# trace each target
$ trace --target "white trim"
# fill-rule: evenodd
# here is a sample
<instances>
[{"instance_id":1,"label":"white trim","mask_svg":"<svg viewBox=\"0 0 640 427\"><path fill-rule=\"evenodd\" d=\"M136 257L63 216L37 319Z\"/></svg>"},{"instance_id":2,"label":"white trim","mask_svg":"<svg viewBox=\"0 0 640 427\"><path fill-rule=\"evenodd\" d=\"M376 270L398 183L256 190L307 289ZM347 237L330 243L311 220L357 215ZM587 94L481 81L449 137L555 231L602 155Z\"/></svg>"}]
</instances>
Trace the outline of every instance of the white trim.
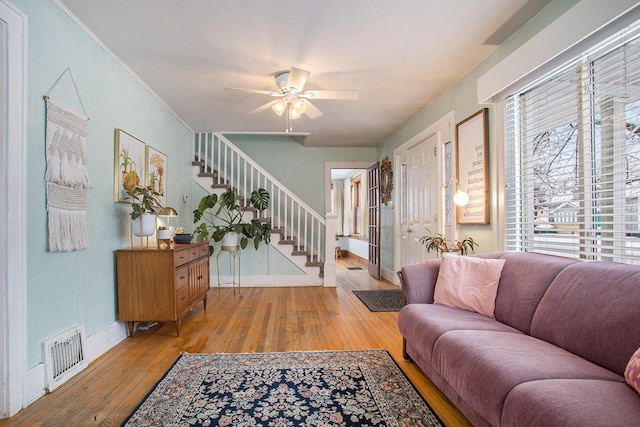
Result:
<instances>
[{"instance_id":1,"label":"white trim","mask_svg":"<svg viewBox=\"0 0 640 427\"><path fill-rule=\"evenodd\" d=\"M127 327L125 322L114 322L109 325L87 337L86 342L86 354L87 362L90 363L127 338Z\"/></svg>"},{"instance_id":2,"label":"white trim","mask_svg":"<svg viewBox=\"0 0 640 427\"><path fill-rule=\"evenodd\" d=\"M399 285L400 284L395 282L397 282L397 276L393 270L387 269L381 266L381 276L388 281L395 285Z\"/></svg>"},{"instance_id":3,"label":"white trim","mask_svg":"<svg viewBox=\"0 0 640 427\"><path fill-rule=\"evenodd\" d=\"M46 394L46 375L44 363L40 363L27 371L25 378L25 407L33 403Z\"/></svg>"},{"instance_id":4,"label":"white trim","mask_svg":"<svg viewBox=\"0 0 640 427\"><path fill-rule=\"evenodd\" d=\"M491 206L495 206L495 214L493 217L493 226L495 246L497 251L503 251L505 246L505 220L504 222L505 208L504 196L505 190L505 176L504 172L505 168L504 159L504 111L505 107L504 100L499 100L494 105L494 120L493 129L495 133L492 141L496 141L490 149L493 153L493 158L492 160L495 186L491 196Z\"/></svg>"},{"instance_id":5,"label":"white trim","mask_svg":"<svg viewBox=\"0 0 640 427\"><path fill-rule=\"evenodd\" d=\"M367 169L378 161L373 161L369 162L325 162L325 174L324 178L325 182L324 190L324 198L325 212L331 212L331 169ZM332 241L336 236L331 236ZM330 237L327 235L327 239ZM326 240L327 242L331 240Z\"/></svg>"},{"instance_id":6,"label":"white trim","mask_svg":"<svg viewBox=\"0 0 640 427\"><path fill-rule=\"evenodd\" d=\"M324 286L323 280L319 276L319 270L317 266L315 276L309 275L256 275L246 276L242 275L240 283L243 290L246 287L285 287L308 286ZM220 287L225 288L232 287L232 275L221 275L220 278L221 283ZM217 275L210 276L211 289L218 289L217 280Z\"/></svg>"},{"instance_id":7,"label":"white trim","mask_svg":"<svg viewBox=\"0 0 640 427\"><path fill-rule=\"evenodd\" d=\"M130 74L154 97L188 130L192 133L195 133L192 129L161 97L144 82L140 76L136 73L121 59L105 44L75 15L59 0L54 0L55 3L84 31L117 62Z\"/></svg>"},{"instance_id":8,"label":"white trim","mask_svg":"<svg viewBox=\"0 0 640 427\"><path fill-rule=\"evenodd\" d=\"M326 287L333 287L337 286L336 281L336 265L334 256L329 253L334 251L329 246L329 242L333 242L335 238L335 222L337 215L331 213L331 169L361 169L366 170L377 161L372 162L325 162L324 187L324 199L325 209L327 217L331 216L333 227L325 227L325 248L326 250L324 272L324 282Z\"/></svg>"},{"instance_id":9,"label":"white trim","mask_svg":"<svg viewBox=\"0 0 640 427\"><path fill-rule=\"evenodd\" d=\"M582 0L537 34L530 39L477 80L477 94L479 103L487 103L494 96L561 55L638 6L637 0Z\"/></svg>"},{"instance_id":10,"label":"white trim","mask_svg":"<svg viewBox=\"0 0 640 427\"><path fill-rule=\"evenodd\" d=\"M431 136L436 134L448 124L451 142L455 142L455 111L450 112L398 147L393 152L394 164L399 165L402 154ZM394 232L394 271L398 271L402 268L400 251L401 239L401 232ZM400 173L394 173L394 183L393 187L398 190L393 192L393 202L394 206L400 206L399 193L400 195ZM400 230L400 209L394 209L394 230ZM397 285L399 284L399 280L394 274L388 280ZM445 141L438 139L438 151L442 153L443 143L449 141ZM438 176L442 176L442 163L438 159ZM438 210L440 218L442 216L443 206L440 206ZM442 200L442 194L439 199Z\"/></svg>"},{"instance_id":11,"label":"white trim","mask_svg":"<svg viewBox=\"0 0 640 427\"><path fill-rule=\"evenodd\" d=\"M25 218L27 209L26 158L27 76L27 27L28 19L26 15L8 1L0 0L1 19L7 23L6 40L7 55L6 80L6 119L7 126L5 130L6 146L5 182L3 182L6 207L6 229L1 230L4 236L11 236L11 242L4 238L5 255L0 264L0 270L4 271L0 292L4 295L1 301L0 313L2 318L0 335L3 339L2 352L2 417L12 416L24 407L25 399L24 383L26 370L27 339L26 300L26 270L27 226Z\"/></svg>"}]
</instances>

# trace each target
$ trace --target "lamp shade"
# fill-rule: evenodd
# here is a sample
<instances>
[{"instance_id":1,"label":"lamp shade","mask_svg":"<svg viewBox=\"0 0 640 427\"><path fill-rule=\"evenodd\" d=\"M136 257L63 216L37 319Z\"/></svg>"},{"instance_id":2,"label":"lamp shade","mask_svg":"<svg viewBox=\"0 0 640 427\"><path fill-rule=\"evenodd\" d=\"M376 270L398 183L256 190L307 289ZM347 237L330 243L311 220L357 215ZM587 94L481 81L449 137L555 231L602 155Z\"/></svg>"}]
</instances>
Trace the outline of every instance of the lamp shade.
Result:
<instances>
[{"instance_id":1,"label":"lamp shade","mask_svg":"<svg viewBox=\"0 0 640 427\"><path fill-rule=\"evenodd\" d=\"M282 99L281 99L277 101L272 105L272 109L278 116L282 116L283 112L287 109L288 104L286 100Z\"/></svg>"},{"instance_id":2,"label":"lamp shade","mask_svg":"<svg viewBox=\"0 0 640 427\"><path fill-rule=\"evenodd\" d=\"M157 215L159 216L168 217L177 217L178 215L177 211L174 208L170 207L164 207L159 211Z\"/></svg>"},{"instance_id":3,"label":"lamp shade","mask_svg":"<svg viewBox=\"0 0 640 427\"><path fill-rule=\"evenodd\" d=\"M465 206L469 201L469 195L465 192L459 189L458 189L453 198L454 203L458 206Z\"/></svg>"},{"instance_id":4,"label":"lamp shade","mask_svg":"<svg viewBox=\"0 0 640 427\"><path fill-rule=\"evenodd\" d=\"M454 177L452 177L447 184L442 185L442 188L449 188L454 182L455 184L456 192L453 197L453 202L458 206L464 206L469 203L469 196L466 192L461 190L458 180Z\"/></svg>"}]
</instances>

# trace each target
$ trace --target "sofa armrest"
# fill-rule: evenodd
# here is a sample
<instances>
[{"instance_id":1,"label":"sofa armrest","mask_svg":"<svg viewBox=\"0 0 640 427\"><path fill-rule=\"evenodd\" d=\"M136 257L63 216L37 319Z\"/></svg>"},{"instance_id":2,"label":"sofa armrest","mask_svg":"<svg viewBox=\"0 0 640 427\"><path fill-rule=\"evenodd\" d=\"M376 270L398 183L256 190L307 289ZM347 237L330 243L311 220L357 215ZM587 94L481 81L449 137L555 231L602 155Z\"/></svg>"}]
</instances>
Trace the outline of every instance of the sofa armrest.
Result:
<instances>
[{"instance_id":1,"label":"sofa armrest","mask_svg":"<svg viewBox=\"0 0 640 427\"><path fill-rule=\"evenodd\" d=\"M399 275L403 294L403 305L414 303L433 303L433 298L435 286L437 280L440 264L440 259L436 259L412 264L404 266L398 274Z\"/></svg>"}]
</instances>

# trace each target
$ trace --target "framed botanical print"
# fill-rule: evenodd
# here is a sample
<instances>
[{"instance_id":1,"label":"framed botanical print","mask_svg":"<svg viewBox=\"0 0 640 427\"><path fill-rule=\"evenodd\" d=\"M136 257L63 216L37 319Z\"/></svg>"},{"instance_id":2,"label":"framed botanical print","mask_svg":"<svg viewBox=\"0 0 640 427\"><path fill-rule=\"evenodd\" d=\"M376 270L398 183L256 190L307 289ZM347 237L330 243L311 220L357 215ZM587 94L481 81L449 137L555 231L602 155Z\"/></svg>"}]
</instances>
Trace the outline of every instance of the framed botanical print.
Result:
<instances>
[{"instance_id":1,"label":"framed botanical print","mask_svg":"<svg viewBox=\"0 0 640 427\"><path fill-rule=\"evenodd\" d=\"M146 185L150 187L154 191L158 192L161 195L157 198L162 206L166 206L167 170L167 155L150 146L147 146L146 165Z\"/></svg>"},{"instance_id":2,"label":"framed botanical print","mask_svg":"<svg viewBox=\"0 0 640 427\"><path fill-rule=\"evenodd\" d=\"M146 165L146 144L142 141L136 138L120 129L115 129L115 162L114 169L115 173L114 184L114 201L130 203L131 201L126 193L137 187L145 185Z\"/></svg>"}]
</instances>

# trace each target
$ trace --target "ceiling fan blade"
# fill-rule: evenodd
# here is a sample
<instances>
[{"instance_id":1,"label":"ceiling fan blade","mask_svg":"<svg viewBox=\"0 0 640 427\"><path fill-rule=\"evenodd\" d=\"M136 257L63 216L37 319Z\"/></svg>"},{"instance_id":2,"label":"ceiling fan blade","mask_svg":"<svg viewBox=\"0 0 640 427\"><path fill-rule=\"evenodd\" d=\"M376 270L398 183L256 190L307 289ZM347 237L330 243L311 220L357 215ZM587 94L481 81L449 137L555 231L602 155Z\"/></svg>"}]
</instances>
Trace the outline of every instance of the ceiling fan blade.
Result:
<instances>
[{"instance_id":1,"label":"ceiling fan blade","mask_svg":"<svg viewBox=\"0 0 640 427\"><path fill-rule=\"evenodd\" d=\"M310 102L308 100L304 100L305 103L307 107L305 113L310 119L314 119L323 115L323 113L315 106Z\"/></svg>"},{"instance_id":2,"label":"ceiling fan blade","mask_svg":"<svg viewBox=\"0 0 640 427\"><path fill-rule=\"evenodd\" d=\"M243 91L244 92L260 94L264 94L276 97L279 97L283 95L281 93L272 91L255 89L244 88L232 87L226 87L227 90Z\"/></svg>"},{"instance_id":3,"label":"ceiling fan blade","mask_svg":"<svg viewBox=\"0 0 640 427\"><path fill-rule=\"evenodd\" d=\"M249 114L253 114L261 112L266 110L270 108L276 103L280 100L275 100L267 103L249 112Z\"/></svg>"},{"instance_id":4,"label":"ceiling fan blade","mask_svg":"<svg viewBox=\"0 0 640 427\"><path fill-rule=\"evenodd\" d=\"M305 70L294 67L291 67L289 77L286 85L290 88L296 88L299 92L303 92L305 86L309 78L310 72Z\"/></svg>"},{"instance_id":5,"label":"ceiling fan blade","mask_svg":"<svg viewBox=\"0 0 640 427\"><path fill-rule=\"evenodd\" d=\"M359 92L351 90L310 90L298 95L303 98L312 99L322 99L345 100L359 100Z\"/></svg>"}]
</instances>

